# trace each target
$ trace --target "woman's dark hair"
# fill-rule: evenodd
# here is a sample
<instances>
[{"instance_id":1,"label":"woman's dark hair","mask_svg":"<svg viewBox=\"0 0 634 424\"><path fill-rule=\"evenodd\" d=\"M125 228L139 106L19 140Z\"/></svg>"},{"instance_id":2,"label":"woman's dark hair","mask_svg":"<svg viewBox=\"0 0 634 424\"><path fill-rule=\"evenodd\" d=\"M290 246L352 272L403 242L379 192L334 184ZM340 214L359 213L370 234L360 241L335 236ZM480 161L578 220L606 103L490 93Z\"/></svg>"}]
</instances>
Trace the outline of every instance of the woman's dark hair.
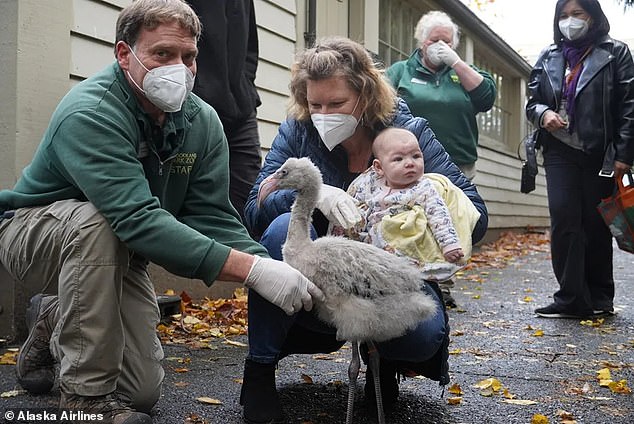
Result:
<instances>
[{"instance_id":1,"label":"woman's dark hair","mask_svg":"<svg viewBox=\"0 0 634 424\"><path fill-rule=\"evenodd\" d=\"M594 41L608 34L610 30L610 25L608 20L604 13L598 0L576 0L579 6L585 10L591 17L591 25L586 35L582 38L571 43L574 44L583 44L590 40ZM559 18L564 7L570 0L558 0L555 9L553 29L554 29L554 43L560 45L564 41L564 37L559 28Z\"/></svg>"}]
</instances>

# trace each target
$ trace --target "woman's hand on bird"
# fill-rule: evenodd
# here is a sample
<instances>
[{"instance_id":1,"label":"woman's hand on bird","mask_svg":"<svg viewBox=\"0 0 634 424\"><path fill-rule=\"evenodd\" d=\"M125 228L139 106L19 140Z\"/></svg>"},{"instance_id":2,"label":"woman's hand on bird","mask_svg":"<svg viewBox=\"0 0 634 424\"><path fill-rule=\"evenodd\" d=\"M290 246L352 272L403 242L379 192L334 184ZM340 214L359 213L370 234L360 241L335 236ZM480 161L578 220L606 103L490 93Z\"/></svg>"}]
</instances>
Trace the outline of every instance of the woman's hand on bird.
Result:
<instances>
[{"instance_id":1,"label":"woman's hand on bird","mask_svg":"<svg viewBox=\"0 0 634 424\"><path fill-rule=\"evenodd\" d=\"M246 287L254 290L264 298L279 307L288 315L292 315L303 309L310 311L313 306L313 298L323 302L324 298L322 291L296 269L283 262L268 258L255 257L251 269L244 283Z\"/></svg>"},{"instance_id":2,"label":"woman's hand on bird","mask_svg":"<svg viewBox=\"0 0 634 424\"><path fill-rule=\"evenodd\" d=\"M542 119L541 126L548 131L551 132L567 127L567 122L557 113L551 110L548 110L543 114Z\"/></svg>"},{"instance_id":3,"label":"woman's hand on bird","mask_svg":"<svg viewBox=\"0 0 634 424\"><path fill-rule=\"evenodd\" d=\"M362 220L362 217L358 209L356 200L341 189L330 185L322 184L320 189L317 203L317 207L326 217L330 222L345 229L349 229Z\"/></svg>"}]
</instances>

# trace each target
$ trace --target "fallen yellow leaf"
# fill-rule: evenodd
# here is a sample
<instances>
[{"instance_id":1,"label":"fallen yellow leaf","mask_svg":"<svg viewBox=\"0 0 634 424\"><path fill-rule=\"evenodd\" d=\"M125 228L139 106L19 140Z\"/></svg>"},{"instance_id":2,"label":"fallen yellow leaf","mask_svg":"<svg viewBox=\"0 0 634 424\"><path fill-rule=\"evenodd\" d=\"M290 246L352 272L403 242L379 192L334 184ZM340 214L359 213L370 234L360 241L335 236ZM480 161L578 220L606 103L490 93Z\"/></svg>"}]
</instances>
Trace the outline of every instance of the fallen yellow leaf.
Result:
<instances>
[{"instance_id":1,"label":"fallen yellow leaf","mask_svg":"<svg viewBox=\"0 0 634 424\"><path fill-rule=\"evenodd\" d=\"M247 347L247 344L241 342L230 340L226 340L222 343L227 344L232 346L241 347Z\"/></svg>"},{"instance_id":2,"label":"fallen yellow leaf","mask_svg":"<svg viewBox=\"0 0 634 424\"><path fill-rule=\"evenodd\" d=\"M534 414L531 420L531 424L549 424L549 421L547 417L541 414Z\"/></svg>"},{"instance_id":3,"label":"fallen yellow leaf","mask_svg":"<svg viewBox=\"0 0 634 424\"><path fill-rule=\"evenodd\" d=\"M491 389L495 392L499 391L502 386L499 380L498 380L494 378L487 378L489 379L482 380L475 385L476 388L482 389L486 389L490 388Z\"/></svg>"},{"instance_id":4,"label":"fallen yellow leaf","mask_svg":"<svg viewBox=\"0 0 634 424\"><path fill-rule=\"evenodd\" d=\"M627 383L624 379L617 382L614 381L610 382L608 386L612 392L617 393L626 394L630 394L632 393L631 389L627 386Z\"/></svg>"},{"instance_id":5,"label":"fallen yellow leaf","mask_svg":"<svg viewBox=\"0 0 634 424\"><path fill-rule=\"evenodd\" d=\"M580 324L585 326L598 327L602 325L604 321L604 319L603 318L599 318L594 321L592 320L584 320L580 321Z\"/></svg>"},{"instance_id":6,"label":"fallen yellow leaf","mask_svg":"<svg viewBox=\"0 0 634 424\"><path fill-rule=\"evenodd\" d=\"M455 395L462 395L463 393L463 392L459 384L455 383L453 385L449 387L448 392Z\"/></svg>"},{"instance_id":7,"label":"fallen yellow leaf","mask_svg":"<svg viewBox=\"0 0 634 424\"><path fill-rule=\"evenodd\" d=\"M26 390L13 390L5 392L4 392L1 394L0 395L1 398L5 398L14 397L18 396L22 394L26 394L27 393Z\"/></svg>"},{"instance_id":8,"label":"fallen yellow leaf","mask_svg":"<svg viewBox=\"0 0 634 424\"><path fill-rule=\"evenodd\" d=\"M455 349L453 350L452 350L448 352L451 355L455 355L463 353L461 349Z\"/></svg>"},{"instance_id":9,"label":"fallen yellow leaf","mask_svg":"<svg viewBox=\"0 0 634 424\"><path fill-rule=\"evenodd\" d=\"M461 403L462 399L462 397L448 397L447 402L450 405L457 405Z\"/></svg>"},{"instance_id":10,"label":"fallen yellow leaf","mask_svg":"<svg viewBox=\"0 0 634 424\"><path fill-rule=\"evenodd\" d=\"M600 379L599 381L599 385L602 387L609 387L612 382L613 384L613 380L611 379Z\"/></svg>"},{"instance_id":11,"label":"fallen yellow leaf","mask_svg":"<svg viewBox=\"0 0 634 424\"><path fill-rule=\"evenodd\" d=\"M577 424L577 422L574 418L573 414L563 410L558 410L557 412L557 416L558 416L560 420L560 424Z\"/></svg>"},{"instance_id":12,"label":"fallen yellow leaf","mask_svg":"<svg viewBox=\"0 0 634 424\"><path fill-rule=\"evenodd\" d=\"M16 351L8 351L0 356L0 365L16 365L16 361L18 352Z\"/></svg>"},{"instance_id":13,"label":"fallen yellow leaf","mask_svg":"<svg viewBox=\"0 0 634 424\"><path fill-rule=\"evenodd\" d=\"M603 368L598 371L597 372L597 378L600 380L607 380L611 379L611 373L609 368Z\"/></svg>"},{"instance_id":14,"label":"fallen yellow leaf","mask_svg":"<svg viewBox=\"0 0 634 424\"><path fill-rule=\"evenodd\" d=\"M533 334L534 337L540 337L544 336L544 331L540 329L541 330L536 330Z\"/></svg>"},{"instance_id":15,"label":"fallen yellow leaf","mask_svg":"<svg viewBox=\"0 0 634 424\"><path fill-rule=\"evenodd\" d=\"M216 405L222 405L222 403L220 400L208 397L200 397L195 399L200 402L205 404Z\"/></svg>"},{"instance_id":16,"label":"fallen yellow leaf","mask_svg":"<svg viewBox=\"0 0 634 424\"><path fill-rule=\"evenodd\" d=\"M198 324L202 322L201 320L193 316L189 316L189 315L183 319L183 323L186 324L191 325Z\"/></svg>"},{"instance_id":17,"label":"fallen yellow leaf","mask_svg":"<svg viewBox=\"0 0 634 424\"><path fill-rule=\"evenodd\" d=\"M503 396L508 399L515 399L516 397L516 395L511 394L506 387L503 391Z\"/></svg>"},{"instance_id":18,"label":"fallen yellow leaf","mask_svg":"<svg viewBox=\"0 0 634 424\"><path fill-rule=\"evenodd\" d=\"M324 354L315 354L317 355L313 355L313 359L318 360L332 360L334 359L332 355Z\"/></svg>"},{"instance_id":19,"label":"fallen yellow leaf","mask_svg":"<svg viewBox=\"0 0 634 424\"><path fill-rule=\"evenodd\" d=\"M521 405L523 406L534 405L538 403L535 401L530 400L514 399L503 399L502 402L517 405Z\"/></svg>"}]
</instances>

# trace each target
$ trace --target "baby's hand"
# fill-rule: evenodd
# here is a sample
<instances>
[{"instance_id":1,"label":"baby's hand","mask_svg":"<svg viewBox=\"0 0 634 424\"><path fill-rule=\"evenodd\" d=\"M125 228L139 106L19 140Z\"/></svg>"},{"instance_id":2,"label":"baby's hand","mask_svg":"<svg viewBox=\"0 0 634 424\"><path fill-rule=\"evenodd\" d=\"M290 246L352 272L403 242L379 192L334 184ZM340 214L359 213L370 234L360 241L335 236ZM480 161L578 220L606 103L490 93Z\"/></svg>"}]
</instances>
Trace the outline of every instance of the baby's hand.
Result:
<instances>
[{"instance_id":1,"label":"baby's hand","mask_svg":"<svg viewBox=\"0 0 634 424\"><path fill-rule=\"evenodd\" d=\"M463 251L460 247L456 249L452 250L445 253L444 254L445 259L449 262L454 263L459 261L464 255Z\"/></svg>"}]
</instances>

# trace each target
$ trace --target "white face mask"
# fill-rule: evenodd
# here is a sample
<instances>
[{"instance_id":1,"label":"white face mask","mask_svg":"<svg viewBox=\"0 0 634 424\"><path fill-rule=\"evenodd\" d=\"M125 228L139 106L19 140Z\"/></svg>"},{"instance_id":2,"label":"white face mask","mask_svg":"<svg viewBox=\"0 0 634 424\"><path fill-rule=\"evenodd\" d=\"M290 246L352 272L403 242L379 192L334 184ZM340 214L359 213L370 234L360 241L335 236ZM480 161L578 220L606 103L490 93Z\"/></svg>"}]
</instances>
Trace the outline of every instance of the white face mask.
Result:
<instances>
[{"instance_id":1,"label":"white face mask","mask_svg":"<svg viewBox=\"0 0 634 424\"><path fill-rule=\"evenodd\" d=\"M439 67L443 62L438 55L438 51L440 47L440 41L438 41L428 46L427 47L424 55L429 64L435 67Z\"/></svg>"},{"instance_id":2,"label":"white face mask","mask_svg":"<svg viewBox=\"0 0 634 424\"><path fill-rule=\"evenodd\" d=\"M143 88L140 87L128 72L128 75L136 87L143 92L145 96L149 101L160 109L166 112L179 112L186 98L192 91L194 84L194 76L190 69L183 64L165 65L149 70L145 66L138 58L130 46L129 48L132 54L138 62L147 72L142 83Z\"/></svg>"},{"instance_id":3,"label":"white face mask","mask_svg":"<svg viewBox=\"0 0 634 424\"><path fill-rule=\"evenodd\" d=\"M334 113L328 114L315 113L311 115L311 119L321 138L325 146L331 151L338 145L353 135L358 124L358 120L351 114ZM354 113L359 102L358 98L352 113Z\"/></svg>"},{"instance_id":4,"label":"white face mask","mask_svg":"<svg viewBox=\"0 0 634 424\"><path fill-rule=\"evenodd\" d=\"M579 39L583 37L588 32L589 26L587 21L585 20L573 17L568 17L570 18L560 20L558 24L561 32L565 38L571 41Z\"/></svg>"}]
</instances>

